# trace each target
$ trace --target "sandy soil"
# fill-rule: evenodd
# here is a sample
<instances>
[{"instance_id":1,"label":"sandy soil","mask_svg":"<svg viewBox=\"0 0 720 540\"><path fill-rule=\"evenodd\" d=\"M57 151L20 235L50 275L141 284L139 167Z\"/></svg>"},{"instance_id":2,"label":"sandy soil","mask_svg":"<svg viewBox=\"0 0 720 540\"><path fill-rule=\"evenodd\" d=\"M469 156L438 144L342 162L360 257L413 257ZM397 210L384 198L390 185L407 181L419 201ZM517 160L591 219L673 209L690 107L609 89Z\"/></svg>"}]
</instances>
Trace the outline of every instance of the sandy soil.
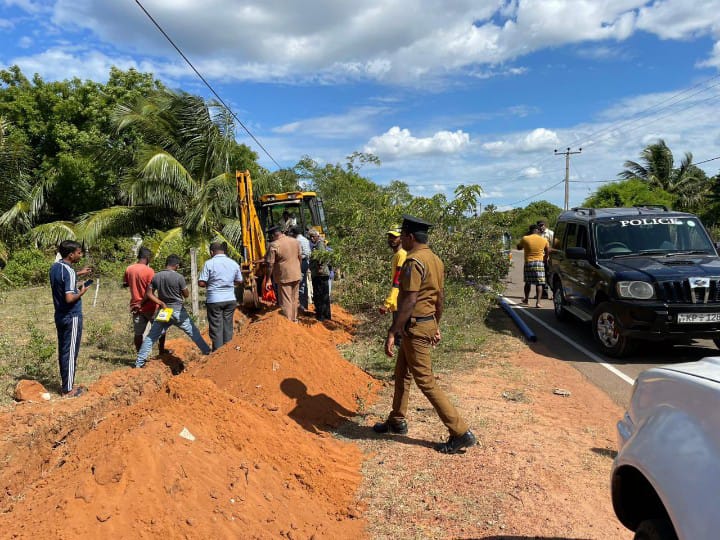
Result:
<instances>
[{"instance_id":1,"label":"sandy soil","mask_svg":"<svg viewBox=\"0 0 720 540\"><path fill-rule=\"evenodd\" d=\"M410 430L407 436L387 436L362 441L361 446L368 457L363 466L364 479L359 496L367 505L368 532L372 538L595 539L625 539L633 537L615 518L610 499L609 474L616 447L614 425L624 411L571 366L550 357L545 344L529 346L510 332L510 320L496 314L507 333L492 336L481 354L469 354L469 367L465 372L438 375L439 383L448 391L478 437L480 444L463 455L443 456L427 447L448 435L433 409L415 387L411 399ZM367 426L388 413L392 389L391 384L368 413ZM557 395L554 390L569 390L570 396Z\"/></svg>"},{"instance_id":2,"label":"sandy soil","mask_svg":"<svg viewBox=\"0 0 720 540\"><path fill-rule=\"evenodd\" d=\"M0 529L7 538L361 538L630 538L612 514L607 479L614 445L614 423L623 411L573 369L508 335L493 338L484 351L470 356L471 370L439 377L477 433L480 445L459 456L437 455L429 446L445 436L442 424L417 389L412 397L411 432L405 437L376 436L369 427L386 413L392 391L343 359L334 345L352 337L352 318L334 307L335 321L322 325L308 318L296 326L273 312L244 322L235 340L210 357L200 357L182 340L172 342L175 357L150 362L146 369L118 371L92 385L90 394L77 399L18 404L0 415L0 488ZM553 394L555 387L570 390L568 398Z\"/></svg>"}]
</instances>

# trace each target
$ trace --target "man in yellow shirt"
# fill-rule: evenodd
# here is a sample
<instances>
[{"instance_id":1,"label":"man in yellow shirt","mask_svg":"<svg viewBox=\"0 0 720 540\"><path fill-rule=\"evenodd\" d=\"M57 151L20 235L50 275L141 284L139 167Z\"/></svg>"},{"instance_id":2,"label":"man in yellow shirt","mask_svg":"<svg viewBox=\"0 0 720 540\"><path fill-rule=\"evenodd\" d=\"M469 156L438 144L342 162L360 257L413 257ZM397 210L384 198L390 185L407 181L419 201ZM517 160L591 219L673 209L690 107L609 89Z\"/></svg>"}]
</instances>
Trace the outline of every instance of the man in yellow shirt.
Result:
<instances>
[{"instance_id":1,"label":"man in yellow shirt","mask_svg":"<svg viewBox=\"0 0 720 540\"><path fill-rule=\"evenodd\" d=\"M400 226L393 226L387 232L387 244L393 250L393 254L391 262L391 287L383 305L379 309L380 313L384 314L391 312L393 316L393 321L395 320L397 309L397 301L399 289L400 277L400 272L406 258L407 254L402 247L400 236L401 232Z\"/></svg>"},{"instance_id":2,"label":"man in yellow shirt","mask_svg":"<svg viewBox=\"0 0 720 540\"><path fill-rule=\"evenodd\" d=\"M517 245L517 249L522 249L524 252L524 298L522 301L523 305L528 303L531 286L534 284L536 289L536 300L535 307L541 307L540 302L542 294L542 289L546 282L545 271L545 262L549 253L550 247L547 240L540 235L540 227L536 224L531 224L527 235L523 237Z\"/></svg>"}]
</instances>

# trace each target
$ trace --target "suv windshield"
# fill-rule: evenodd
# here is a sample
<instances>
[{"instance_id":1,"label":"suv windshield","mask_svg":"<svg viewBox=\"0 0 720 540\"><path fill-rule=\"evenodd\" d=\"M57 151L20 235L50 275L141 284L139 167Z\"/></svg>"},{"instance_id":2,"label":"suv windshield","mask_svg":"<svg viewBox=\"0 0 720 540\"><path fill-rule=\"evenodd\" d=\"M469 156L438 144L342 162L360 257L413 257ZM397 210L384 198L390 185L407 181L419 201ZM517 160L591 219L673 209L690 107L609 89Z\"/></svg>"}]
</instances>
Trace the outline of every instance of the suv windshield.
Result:
<instances>
[{"instance_id":1,"label":"suv windshield","mask_svg":"<svg viewBox=\"0 0 720 540\"><path fill-rule=\"evenodd\" d=\"M654 217L642 216L634 219L621 219L609 221L598 221L594 225L598 258L610 258L622 256L645 254L652 255L668 255L684 253L700 253L715 254L713 244L699 221L695 218L679 217Z\"/></svg>"}]
</instances>

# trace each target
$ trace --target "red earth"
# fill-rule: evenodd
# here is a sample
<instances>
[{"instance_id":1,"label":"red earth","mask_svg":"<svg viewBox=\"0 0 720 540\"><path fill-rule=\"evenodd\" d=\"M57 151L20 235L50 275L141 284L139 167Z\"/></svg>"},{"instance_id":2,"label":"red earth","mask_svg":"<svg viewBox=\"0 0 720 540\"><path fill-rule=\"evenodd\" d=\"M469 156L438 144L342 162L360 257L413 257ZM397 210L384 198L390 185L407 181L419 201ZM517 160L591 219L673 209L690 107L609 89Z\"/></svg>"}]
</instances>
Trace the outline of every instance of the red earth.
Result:
<instances>
[{"instance_id":1,"label":"red earth","mask_svg":"<svg viewBox=\"0 0 720 540\"><path fill-rule=\"evenodd\" d=\"M141 370L120 370L100 379L85 396L42 403L20 403L0 416L2 460L0 529L7 538L314 538L352 538L363 536L366 526L355 497L361 478L362 453L356 445L332 438L326 430L355 415L359 404L373 401L378 385L371 377L341 357L335 345L351 338L352 317L334 307L335 321L324 325L308 318L294 325L276 311L244 321L234 340L209 357L200 357L186 340L167 342L175 350L174 357L154 360Z\"/></svg>"}]
</instances>

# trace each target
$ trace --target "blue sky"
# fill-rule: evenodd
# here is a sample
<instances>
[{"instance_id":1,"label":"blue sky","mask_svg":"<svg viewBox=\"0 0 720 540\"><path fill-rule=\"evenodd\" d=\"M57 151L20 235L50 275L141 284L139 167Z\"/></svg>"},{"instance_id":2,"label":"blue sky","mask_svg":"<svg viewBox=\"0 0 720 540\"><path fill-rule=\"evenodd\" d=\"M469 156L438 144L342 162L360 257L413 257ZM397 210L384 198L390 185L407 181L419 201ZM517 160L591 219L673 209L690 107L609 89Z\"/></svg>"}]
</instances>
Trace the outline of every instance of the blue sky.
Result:
<instances>
[{"instance_id":1,"label":"blue sky","mask_svg":"<svg viewBox=\"0 0 720 540\"><path fill-rule=\"evenodd\" d=\"M381 185L393 180L405 181L415 195L451 194L458 184L478 184L484 189L484 203L504 208L541 199L563 206L565 161L552 150L583 147L582 154L571 156L571 205L577 205L604 182L614 181L628 159L636 160L645 146L663 137L679 160L689 150L697 163L720 156L720 74L720 0L414 0L306 0L302 3L279 0L140 0L276 160L285 168L307 155L319 162L342 162L354 151L373 152L383 164L361 172ZM207 90L132 0L0 0L0 66L19 65L28 77L37 72L46 80L79 78L106 81L110 66L150 71L172 87L210 97ZM276 165L240 130L237 138L259 152L262 164L274 171ZM720 171L720 159L700 164L710 176Z\"/></svg>"}]
</instances>

